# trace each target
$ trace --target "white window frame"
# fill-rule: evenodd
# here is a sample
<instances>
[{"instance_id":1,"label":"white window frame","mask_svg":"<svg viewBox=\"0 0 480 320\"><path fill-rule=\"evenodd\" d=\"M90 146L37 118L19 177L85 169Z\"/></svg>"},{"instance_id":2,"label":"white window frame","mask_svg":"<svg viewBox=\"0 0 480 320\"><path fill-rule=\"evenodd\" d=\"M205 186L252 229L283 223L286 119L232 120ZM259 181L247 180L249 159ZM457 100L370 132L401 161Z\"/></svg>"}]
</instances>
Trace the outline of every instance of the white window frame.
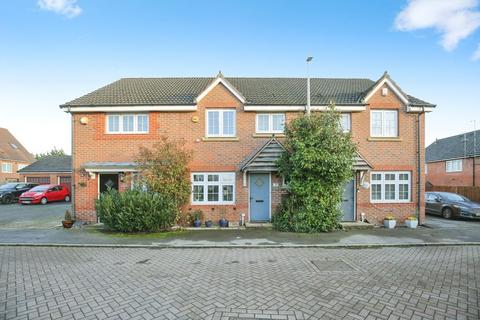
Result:
<instances>
[{"instance_id":1,"label":"white window frame","mask_svg":"<svg viewBox=\"0 0 480 320\"><path fill-rule=\"evenodd\" d=\"M206 114L205 119L205 133L206 137L236 137L236 110L234 109L226 109L210 108L205 111ZM208 126L210 114L212 112L219 112L219 133L217 134L210 134L209 131L209 126ZM223 133L224 125L224 114L227 112L233 112L233 133L231 134L225 134Z\"/></svg>"},{"instance_id":2,"label":"white window frame","mask_svg":"<svg viewBox=\"0 0 480 320\"><path fill-rule=\"evenodd\" d=\"M447 160L445 163L445 169L447 173L463 172L463 159L455 159L453 160Z\"/></svg>"},{"instance_id":3,"label":"white window frame","mask_svg":"<svg viewBox=\"0 0 480 320\"><path fill-rule=\"evenodd\" d=\"M191 204L196 205L234 205L236 199L235 195L236 191L236 177L235 172L191 172ZM219 186L219 201L208 201L208 186ZM194 186L204 186L203 194L204 201L194 201L193 194ZM232 201L223 201L223 186L233 186L233 190ZM218 175L219 177L218 181L208 181L208 175ZM194 181L194 175L203 175L203 181Z\"/></svg>"},{"instance_id":4,"label":"white window frame","mask_svg":"<svg viewBox=\"0 0 480 320\"><path fill-rule=\"evenodd\" d=\"M390 138L394 138L399 136L399 115L398 110L371 110L370 113L370 137ZM387 113L394 113L395 115L395 119L396 131L394 135L387 135L386 133L386 129L385 114ZM381 114L382 122L381 120L382 126L382 130L381 128L382 133L379 135L374 135L373 132L373 114L374 114L377 113Z\"/></svg>"},{"instance_id":5,"label":"white window frame","mask_svg":"<svg viewBox=\"0 0 480 320\"><path fill-rule=\"evenodd\" d=\"M380 172L378 171L374 171L370 173L370 203L410 203L412 198L412 177L411 172L407 171L384 171ZM395 184L395 199L389 200L385 199L386 194L385 189L385 184ZM404 181L407 181L408 185L408 199L400 199L400 189L399 185L407 183ZM381 199L376 199L374 200L372 196L373 192L373 184L374 185L381 184ZM395 174L395 180L385 180L385 174ZM381 174L381 180L372 180L372 176L375 174ZM408 174L408 180L402 180L399 179L401 174Z\"/></svg>"},{"instance_id":6,"label":"white window frame","mask_svg":"<svg viewBox=\"0 0 480 320\"><path fill-rule=\"evenodd\" d=\"M105 123L106 133L109 134L147 134L149 133L150 123L149 124L150 117L148 113L133 114L131 113L120 114L114 113L116 114L107 114ZM133 121L133 131L124 131L123 126L123 118L128 116L133 116L134 120ZM109 122L110 117L114 117L112 116L118 116L119 118L119 131L110 131ZM146 116L147 118L147 130L145 131L139 131L138 128L138 117L140 117L141 116Z\"/></svg>"},{"instance_id":7,"label":"white window frame","mask_svg":"<svg viewBox=\"0 0 480 320\"><path fill-rule=\"evenodd\" d=\"M6 163L2 163L2 173L13 173L13 167L12 163L10 163L4 162Z\"/></svg>"},{"instance_id":8,"label":"white window frame","mask_svg":"<svg viewBox=\"0 0 480 320\"><path fill-rule=\"evenodd\" d=\"M280 133L280 134L284 133L285 124L286 118L285 113L257 113L256 116L256 126L255 124L256 129L256 133L261 133L259 134L266 133ZM273 127L273 117L276 116L283 116L283 129L281 130L274 130ZM260 130L259 125L259 116L268 116L268 129L266 130Z\"/></svg>"},{"instance_id":9,"label":"white window frame","mask_svg":"<svg viewBox=\"0 0 480 320\"><path fill-rule=\"evenodd\" d=\"M344 133L352 132L351 131L352 122L351 119L351 113L341 113L341 127ZM346 129L343 125L344 116L345 117L348 119L348 125Z\"/></svg>"}]
</instances>

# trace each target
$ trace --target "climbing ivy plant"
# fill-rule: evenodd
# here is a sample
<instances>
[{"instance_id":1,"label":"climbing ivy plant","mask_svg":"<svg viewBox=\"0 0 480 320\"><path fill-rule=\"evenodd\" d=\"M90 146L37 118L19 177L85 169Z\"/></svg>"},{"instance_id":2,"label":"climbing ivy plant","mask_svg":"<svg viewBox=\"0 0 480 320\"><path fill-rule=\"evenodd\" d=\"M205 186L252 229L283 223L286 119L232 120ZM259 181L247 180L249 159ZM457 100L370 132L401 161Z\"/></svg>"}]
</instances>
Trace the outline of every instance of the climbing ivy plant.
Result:
<instances>
[{"instance_id":1,"label":"climbing ivy plant","mask_svg":"<svg viewBox=\"0 0 480 320\"><path fill-rule=\"evenodd\" d=\"M341 114L335 110L335 106L331 105L326 112L315 113L309 116L305 115L295 119L288 124L285 131L286 139L284 143L286 150L278 162L279 170L287 183L287 192L273 218L273 224L276 229L284 231L303 232L328 232L340 227L341 205L344 186L353 176L353 163L356 151L356 145L352 142L350 134L343 132L340 124Z\"/></svg>"}]
</instances>

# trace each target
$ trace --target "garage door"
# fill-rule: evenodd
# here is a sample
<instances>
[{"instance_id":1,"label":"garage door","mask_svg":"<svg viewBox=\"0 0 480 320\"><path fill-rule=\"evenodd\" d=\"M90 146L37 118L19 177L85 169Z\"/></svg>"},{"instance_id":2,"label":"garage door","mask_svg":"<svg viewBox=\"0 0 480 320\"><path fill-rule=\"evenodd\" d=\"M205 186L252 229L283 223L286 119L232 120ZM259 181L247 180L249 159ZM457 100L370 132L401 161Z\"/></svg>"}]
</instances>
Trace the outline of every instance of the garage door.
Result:
<instances>
[{"instance_id":1,"label":"garage door","mask_svg":"<svg viewBox=\"0 0 480 320\"><path fill-rule=\"evenodd\" d=\"M27 177L27 182L31 183L44 184L50 184L50 177Z\"/></svg>"},{"instance_id":2,"label":"garage door","mask_svg":"<svg viewBox=\"0 0 480 320\"><path fill-rule=\"evenodd\" d=\"M66 184L70 192L71 190L71 177L69 176L60 176L59 179L59 183L62 184Z\"/></svg>"}]
</instances>

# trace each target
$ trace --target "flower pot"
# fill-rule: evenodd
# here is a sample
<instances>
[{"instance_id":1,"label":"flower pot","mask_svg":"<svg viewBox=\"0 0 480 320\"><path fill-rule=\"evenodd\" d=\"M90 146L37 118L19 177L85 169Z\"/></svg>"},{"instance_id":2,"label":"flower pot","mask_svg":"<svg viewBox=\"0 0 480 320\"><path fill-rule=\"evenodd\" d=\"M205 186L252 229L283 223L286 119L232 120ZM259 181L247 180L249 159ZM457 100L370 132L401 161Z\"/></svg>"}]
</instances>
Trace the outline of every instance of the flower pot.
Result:
<instances>
[{"instance_id":1,"label":"flower pot","mask_svg":"<svg viewBox=\"0 0 480 320\"><path fill-rule=\"evenodd\" d=\"M213 223L211 220L207 220L209 221L205 221L205 225L207 228L212 227Z\"/></svg>"},{"instance_id":2,"label":"flower pot","mask_svg":"<svg viewBox=\"0 0 480 320\"><path fill-rule=\"evenodd\" d=\"M396 220L384 220L384 227L390 229L391 229L395 228L396 224Z\"/></svg>"},{"instance_id":3,"label":"flower pot","mask_svg":"<svg viewBox=\"0 0 480 320\"><path fill-rule=\"evenodd\" d=\"M201 220L197 219L193 221L193 226L198 228L199 227L200 227L202 223Z\"/></svg>"},{"instance_id":4,"label":"flower pot","mask_svg":"<svg viewBox=\"0 0 480 320\"><path fill-rule=\"evenodd\" d=\"M74 221L68 220L69 221L63 220L62 223L63 227L66 228L71 228L73 225Z\"/></svg>"},{"instance_id":5,"label":"flower pot","mask_svg":"<svg viewBox=\"0 0 480 320\"><path fill-rule=\"evenodd\" d=\"M225 228L223 227L228 227L228 220L227 220L224 218L223 218L219 220L219 223L220 227Z\"/></svg>"},{"instance_id":6,"label":"flower pot","mask_svg":"<svg viewBox=\"0 0 480 320\"><path fill-rule=\"evenodd\" d=\"M405 220L405 225L409 228L413 229L417 228L418 224L418 220Z\"/></svg>"}]
</instances>

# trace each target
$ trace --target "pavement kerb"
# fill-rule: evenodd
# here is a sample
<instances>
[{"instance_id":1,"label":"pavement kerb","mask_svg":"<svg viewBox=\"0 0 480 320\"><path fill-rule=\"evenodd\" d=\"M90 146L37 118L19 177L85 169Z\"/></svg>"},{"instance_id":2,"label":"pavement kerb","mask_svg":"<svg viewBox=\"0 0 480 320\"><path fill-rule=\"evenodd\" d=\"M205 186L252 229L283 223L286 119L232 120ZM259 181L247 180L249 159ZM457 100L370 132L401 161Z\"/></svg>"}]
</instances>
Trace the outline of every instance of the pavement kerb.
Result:
<instances>
[{"instance_id":1,"label":"pavement kerb","mask_svg":"<svg viewBox=\"0 0 480 320\"><path fill-rule=\"evenodd\" d=\"M226 249L251 249L284 248L316 248L333 249L337 248L352 249L377 248L390 247L423 247L446 246L480 246L480 242L425 242L423 243L401 243L381 244L377 243L365 244L283 244L251 245L227 245L223 244L195 245L179 245L157 244L144 245L138 244L76 244L54 243L0 243L0 247L61 247L84 248L135 248L158 249L213 249L217 248Z\"/></svg>"}]
</instances>

